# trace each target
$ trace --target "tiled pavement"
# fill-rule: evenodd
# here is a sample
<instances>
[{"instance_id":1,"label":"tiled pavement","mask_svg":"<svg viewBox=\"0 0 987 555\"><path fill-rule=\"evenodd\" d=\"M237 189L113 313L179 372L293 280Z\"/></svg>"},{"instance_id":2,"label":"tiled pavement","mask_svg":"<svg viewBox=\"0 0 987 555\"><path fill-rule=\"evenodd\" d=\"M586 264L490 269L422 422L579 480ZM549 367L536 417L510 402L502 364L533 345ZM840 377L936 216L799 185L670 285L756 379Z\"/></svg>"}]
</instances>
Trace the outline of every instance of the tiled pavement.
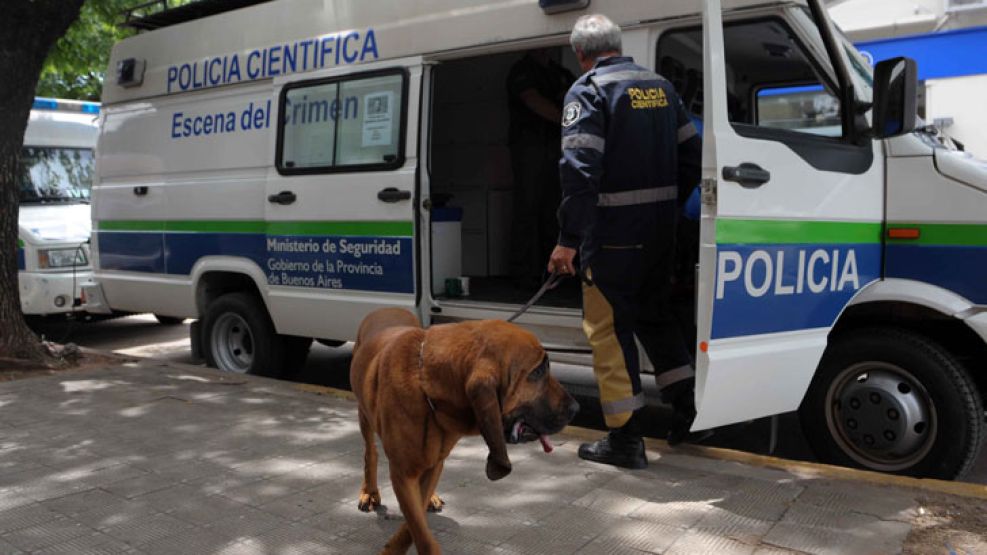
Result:
<instances>
[{"instance_id":1,"label":"tiled pavement","mask_svg":"<svg viewBox=\"0 0 987 555\"><path fill-rule=\"evenodd\" d=\"M386 514L364 514L355 509L363 455L354 402L300 390L290 383L218 373L208 369L146 362L136 365L64 373L0 384L0 553L94 553L241 554L376 553L401 521L383 461L380 470ZM462 441L447 463L438 489L448 506L428 519L445 553L463 554L820 553L894 553L901 549L916 507L913 491L848 482L806 479L781 471L673 453L653 454L650 469L631 472L579 461L575 455L576 441L559 438L556 452L547 456L534 444L511 447L514 473L498 483L487 482L483 470L487 449L477 437Z\"/></svg>"}]
</instances>

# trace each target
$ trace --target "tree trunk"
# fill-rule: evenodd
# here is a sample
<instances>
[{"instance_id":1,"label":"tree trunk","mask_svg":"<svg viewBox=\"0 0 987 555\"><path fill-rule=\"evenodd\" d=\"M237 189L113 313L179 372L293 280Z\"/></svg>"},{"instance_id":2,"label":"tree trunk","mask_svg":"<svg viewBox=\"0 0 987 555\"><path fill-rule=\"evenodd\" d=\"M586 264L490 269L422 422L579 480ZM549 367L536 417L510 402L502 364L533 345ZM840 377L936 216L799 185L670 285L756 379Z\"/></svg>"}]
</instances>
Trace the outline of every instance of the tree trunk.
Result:
<instances>
[{"instance_id":1,"label":"tree trunk","mask_svg":"<svg viewBox=\"0 0 987 555\"><path fill-rule=\"evenodd\" d=\"M54 360L35 335L27 326L21 311L18 281L17 252L19 199L18 162L23 145L23 139L40 71L49 50L78 16L83 0L4 0L0 22L0 358L24 359L47 365L53 364Z\"/></svg>"}]
</instances>

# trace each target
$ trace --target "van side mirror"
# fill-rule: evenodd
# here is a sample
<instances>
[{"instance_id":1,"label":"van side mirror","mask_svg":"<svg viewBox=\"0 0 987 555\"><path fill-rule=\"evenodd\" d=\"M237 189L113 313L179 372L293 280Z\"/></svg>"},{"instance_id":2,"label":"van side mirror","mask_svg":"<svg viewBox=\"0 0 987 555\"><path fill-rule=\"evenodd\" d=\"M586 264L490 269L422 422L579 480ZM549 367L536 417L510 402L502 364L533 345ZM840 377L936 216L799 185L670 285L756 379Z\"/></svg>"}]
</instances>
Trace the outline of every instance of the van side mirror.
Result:
<instances>
[{"instance_id":1,"label":"van side mirror","mask_svg":"<svg viewBox=\"0 0 987 555\"><path fill-rule=\"evenodd\" d=\"M904 135L914 130L917 126L917 64L912 58L898 57L880 62L874 68L873 137L880 139Z\"/></svg>"}]
</instances>

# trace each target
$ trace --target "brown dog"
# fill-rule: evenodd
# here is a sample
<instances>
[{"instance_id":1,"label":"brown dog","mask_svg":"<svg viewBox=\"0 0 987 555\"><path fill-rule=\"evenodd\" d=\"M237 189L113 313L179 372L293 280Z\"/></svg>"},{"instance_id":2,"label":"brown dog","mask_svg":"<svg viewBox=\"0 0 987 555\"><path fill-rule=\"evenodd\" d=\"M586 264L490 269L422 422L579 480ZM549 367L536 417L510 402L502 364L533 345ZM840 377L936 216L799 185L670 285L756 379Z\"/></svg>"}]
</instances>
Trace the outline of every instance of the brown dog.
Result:
<instances>
[{"instance_id":1,"label":"brown dog","mask_svg":"<svg viewBox=\"0 0 987 555\"><path fill-rule=\"evenodd\" d=\"M360 327L351 365L350 382L358 401L360 426L365 443L365 474L359 502L360 509L368 511L381 503L376 480L377 457L374 434L379 435L388 460L392 485L406 521L384 547L382 554L404 554L413 542L420 555L442 552L428 528L424 512L432 501L445 459L462 436L481 434L489 449L485 473L490 480L501 479L512 471L505 444L540 440L546 452L552 451L546 435L559 432L578 411L578 404L549 373L548 357L535 336L515 325L496 320L439 325L424 331L415 316L402 309L380 309L367 316Z\"/></svg>"}]
</instances>

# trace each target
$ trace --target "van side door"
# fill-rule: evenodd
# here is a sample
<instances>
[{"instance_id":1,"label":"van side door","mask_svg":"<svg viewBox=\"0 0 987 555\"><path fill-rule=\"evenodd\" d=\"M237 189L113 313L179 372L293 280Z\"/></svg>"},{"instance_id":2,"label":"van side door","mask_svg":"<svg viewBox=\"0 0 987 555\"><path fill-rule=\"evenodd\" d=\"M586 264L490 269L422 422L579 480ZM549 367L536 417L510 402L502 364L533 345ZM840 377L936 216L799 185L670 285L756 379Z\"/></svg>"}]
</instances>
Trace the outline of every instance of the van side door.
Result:
<instances>
[{"instance_id":1,"label":"van side door","mask_svg":"<svg viewBox=\"0 0 987 555\"><path fill-rule=\"evenodd\" d=\"M345 340L354 338L358 324L367 313L382 306L416 306L415 200L416 194L418 115L422 65L416 58L327 71L316 77L292 78L277 82L278 116L275 163L267 181L265 267L269 289L268 306L279 333Z\"/></svg>"},{"instance_id":2,"label":"van side door","mask_svg":"<svg viewBox=\"0 0 987 555\"><path fill-rule=\"evenodd\" d=\"M698 299L697 416L693 429L703 429L797 409L826 347L832 326L853 295L881 275L881 235L883 216L883 160L878 146L850 123L860 108L858 99L847 100L848 88L843 53L826 49L813 14L802 8L734 13L724 24L719 0L706 0L703 28L667 32L659 42L658 66L665 56L698 66L697 47L702 51L702 116L704 147L700 229L700 267Z\"/></svg>"}]
</instances>

